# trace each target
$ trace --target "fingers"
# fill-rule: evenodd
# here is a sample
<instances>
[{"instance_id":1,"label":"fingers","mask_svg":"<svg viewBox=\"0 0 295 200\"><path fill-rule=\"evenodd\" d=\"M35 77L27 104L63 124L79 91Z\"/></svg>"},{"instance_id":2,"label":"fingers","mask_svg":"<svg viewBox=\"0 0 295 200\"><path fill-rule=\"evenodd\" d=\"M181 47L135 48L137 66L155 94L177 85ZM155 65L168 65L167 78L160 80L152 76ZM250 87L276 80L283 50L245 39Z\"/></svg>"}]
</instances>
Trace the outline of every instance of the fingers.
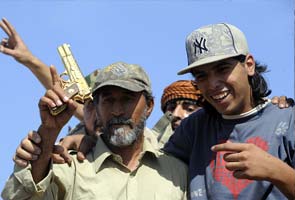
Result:
<instances>
[{"instance_id":1,"label":"fingers","mask_svg":"<svg viewBox=\"0 0 295 200\"><path fill-rule=\"evenodd\" d=\"M2 20L5 25L6 25L7 29L8 29L6 33L8 34L6 35L11 35L18 36L18 35L15 29L9 22L6 18L3 18Z\"/></svg>"},{"instance_id":2,"label":"fingers","mask_svg":"<svg viewBox=\"0 0 295 200\"><path fill-rule=\"evenodd\" d=\"M54 85L58 84L59 86L59 77L56 69L52 64L50 67L50 71L52 79L52 81L53 85Z\"/></svg>"},{"instance_id":3,"label":"fingers","mask_svg":"<svg viewBox=\"0 0 295 200\"><path fill-rule=\"evenodd\" d=\"M271 100L272 103L274 104L278 104L279 102L279 97L278 96L274 96Z\"/></svg>"},{"instance_id":4,"label":"fingers","mask_svg":"<svg viewBox=\"0 0 295 200\"><path fill-rule=\"evenodd\" d=\"M236 162L240 160L240 154L238 153L225 153L223 157L223 159L227 162Z\"/></svg>"},{"instance_id":5,"label":"fingers","mask_svg":"<svg viewBox=\"0 0 295 200\"><path fill-rule=\"evenodd\" d=\"M247 149L247 145L251 145L250 144L242 143L235 143L228 142L224 143L212 146L211 149L212 151L216 152L223 151L236 152L240 152L246 149Z\"/></svg>"},{"instance_id":6,"label":"fingers","mask_svg":"<svg viewBox=\"0 0 295 200\"><path fill-rule=\"evenodd\" d=\"M77 155L77 159L82 162L84 159L85 161L85 155L94 147L96 143L96 139L94 137L88 136L87 136L83 137L83 138L79 148Z\"/></svg>"},{"instance_id":7,"label":"fingers","mask_svg":"<svg viewBox=\"0 0 295 200\"><path fill-rule=\"evenodd\" d=\"M25 160L18 157L19 156L14 155L13 160L15 164L21 167L26 167L29 163L29 162Z\"/></svg>"},{"instance_id":8,"label":"fingers","mask_svg":"<svg viewBox=\"0 0 295 200\"><path fill-rule=\"evenodd\" d=\"M54 146L54 151L53 149L54 154L52 156L53 162L56 163L60 164L67 163L70 165L72 161L72 159L69 153L68 154L68 150L69 149L65 148L59 144Z\"/></svg>"},{"instance_id":9,"label":"fingers","mask_svg":"<svg viewBox=\"0 0 295 200\"><path fill-rule=\"evenodd\" d=\"M60 82L60 78L55 67L52 65L50 66L50 70L52 81L53 87L52 89L59 97L63 102L68 102L69 98L66 96L64 91L61 87Z\"/></svg>"},{"instance_id":10,"label":"fingers","mask_svg":"<svg viewBox=\"0 0 295 200\"><path fill-rule=\"evenodd\" d=\"M69 101L69 99L65 94L63 90L60 86L59 77L56 70L54 66L51 66L50 69L51 76L52 78L53 88L49 89L41 99L39 103L39 106L40 108L46 105L52 108L59 106L62 106L64 102L65 103Z\"/></svg>"},{"instance_id":11,"label":"fingers","mask_svg":"<svg viewBox=\"0 0 295 200\"><path fill-rule=\"evenodd\" d=\"M52 157L53 163L60 164L64 164L65 162L64 158L59 154L54 154L56 153L52 154L51 159Z\"/></svg>"},{"instance_id":12,"label":"fingers","mask_svg":"<svg viewBox=\"0 0 295 200\"><path fill-rule=\"evenodd\" d=\"M72 159L69 153L68 154L68 150L72 149L76 150L75 144L73 142L71 137L69 136L67 136L60 141L59 145L62 147L63 151L61 153L60 151L60 156L69 164L71 163Z\"/></svg>"},{"instance_id":13,"label":"fingers","mask_svg":"<svg viewBox=\"0 0 295 200\"><path fill-rule=\"evenodd\" d=\"M17 33L12 25L4 18L0 22L0 26L7 35L9 37L7 38L2 39L2 41L0 45L0 52L5 53L3 54L9 55L14 57L18 54L15 48L16 48L17 45L22 42L21 39Z\"/></svg>"},{"instance_id":14,"label":"fingers","mask_svg":"<svg viewBox=\"0 0 295 200\"><path fill-rule=\"evenodd\" d=\"M78 153L77 151L77 160L81 162L83 162L85 159L85 154L83 152L79 151Z\"/></svg>"},{"instance_id":15,"label":"fingers","mask_svg":"<svg viewBox=\"0 0 295 200\"><path fill-rule=\"evenodd\" d=\"M41 152L41 150L36 144L40 143L41 142L41 138L38 133L34 131L30 131L27 137L22 140L21 143L16 150L16 152L13 158L13 161L18 165L22 167L24 167L30 162L28 161L37 160Z\"/></svg>"},{"instance_id":16,"label":"fingers","mask_svg":"<svg viewBox=\"0 0 295 200\"><path fill-rule=\"evenodd\" d=\"M276 96L274 97L273 97L271 101L273 102L271 103L278 105L279 108L286 108L290 106L293 106L294 104L294 100L291 98L287 98L286 96L282 96L278 97Z\"/></svg>"},{"instance_id":17,"label":"fingers","mask_svg":"<svg viewBox=\"0 0 295 200\"><path fill-rule=\"evenodd\" d=\"M9 22L4 18L0 21L0 26L5 33L9 36L13 35L12 34L11 30L10 32L9 24L11 26Z\"/></svg>"}]
</instances>

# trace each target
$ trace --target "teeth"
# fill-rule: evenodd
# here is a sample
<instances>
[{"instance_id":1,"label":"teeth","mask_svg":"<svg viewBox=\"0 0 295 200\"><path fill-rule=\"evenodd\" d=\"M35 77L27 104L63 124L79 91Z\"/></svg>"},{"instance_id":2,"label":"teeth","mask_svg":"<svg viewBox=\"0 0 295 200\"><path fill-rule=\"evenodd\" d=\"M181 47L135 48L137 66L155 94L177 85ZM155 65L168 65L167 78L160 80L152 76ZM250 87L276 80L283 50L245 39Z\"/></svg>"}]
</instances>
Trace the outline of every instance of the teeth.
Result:
<instances>
[{"instance_id":1,"label":"teeth","mask_svg":"<svg viewBox=\"0 0 295 200\"><path fill-rule=\"evenodd\" d=\"M228 91L221 93L217 95L212 96L213 99L216 100L221 100L225 98L228 94Z\"/></svg>"}]
</instances>

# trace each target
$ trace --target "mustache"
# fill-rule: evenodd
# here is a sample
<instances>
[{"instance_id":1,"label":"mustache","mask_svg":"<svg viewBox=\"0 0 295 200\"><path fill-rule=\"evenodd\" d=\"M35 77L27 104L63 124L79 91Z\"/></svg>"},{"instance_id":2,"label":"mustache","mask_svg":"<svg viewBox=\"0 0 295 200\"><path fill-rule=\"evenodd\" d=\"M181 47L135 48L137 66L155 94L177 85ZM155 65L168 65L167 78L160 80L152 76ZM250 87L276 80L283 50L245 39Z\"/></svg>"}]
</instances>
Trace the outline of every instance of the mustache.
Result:
<instances>
[{"instance_id":1,"label":"mustache","mask_svg":"<svg viewBox=\"0 0 295 200\"><path fill-rule=\"evenodd\" d=\"M134 127L134 123L132 119L124 117L115 117L113 118L107 122L106 126L108 127L106 128L110 128L113 125L128 125L132 128Z\"/></svg>"}]
</instances>

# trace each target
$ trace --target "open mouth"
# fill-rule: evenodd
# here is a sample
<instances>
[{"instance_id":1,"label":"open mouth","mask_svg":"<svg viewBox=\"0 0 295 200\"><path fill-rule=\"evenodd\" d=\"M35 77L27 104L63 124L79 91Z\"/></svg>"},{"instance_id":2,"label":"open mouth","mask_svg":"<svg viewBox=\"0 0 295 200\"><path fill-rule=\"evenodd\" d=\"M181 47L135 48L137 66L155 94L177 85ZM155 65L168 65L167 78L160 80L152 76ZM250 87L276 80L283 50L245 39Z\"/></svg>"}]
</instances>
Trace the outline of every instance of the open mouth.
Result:
<instances>
[{"instance_id":1,"label":"open mouth","mask_svg":"<svg viewBox=\"0 0 295 200\"><path fill-rule=\"evenodd\" d=\"M226 98L229 94L229 91L224 91L216 95L212 95L211 98L216 101L221 101Z\"/></svg>"}]
</instances>

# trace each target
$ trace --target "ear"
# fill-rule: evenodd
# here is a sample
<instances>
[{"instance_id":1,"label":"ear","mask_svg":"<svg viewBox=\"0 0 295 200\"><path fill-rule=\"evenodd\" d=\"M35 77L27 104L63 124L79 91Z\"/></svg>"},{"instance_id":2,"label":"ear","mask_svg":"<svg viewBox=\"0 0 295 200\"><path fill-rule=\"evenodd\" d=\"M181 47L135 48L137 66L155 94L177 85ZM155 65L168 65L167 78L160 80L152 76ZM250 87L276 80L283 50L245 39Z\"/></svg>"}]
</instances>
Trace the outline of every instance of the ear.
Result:
<instances>
[{"instance_id":1,"label":"ear","mask_svg":"<svg viewBox=\"0 0 295 200\"><path fill-rule=\"evenodd\" d=\"M147 108L148 106L147 113L147 119L149 117L152 112L152 111L154 107L154 100L149 100L151 101L147 102Z\"/></svg>"},{"instance_id":2,"label":"ear","mask_svg":"<svg viewBox=\"0 0 295 200\"><path fill-rule=\"evenodd\" d=\"M250 54L248 54L245 59L245 67L247 71L248 75L249 76L253 76L255 73L255 62L254 57Z\"/></svg>"}]
</instances>

